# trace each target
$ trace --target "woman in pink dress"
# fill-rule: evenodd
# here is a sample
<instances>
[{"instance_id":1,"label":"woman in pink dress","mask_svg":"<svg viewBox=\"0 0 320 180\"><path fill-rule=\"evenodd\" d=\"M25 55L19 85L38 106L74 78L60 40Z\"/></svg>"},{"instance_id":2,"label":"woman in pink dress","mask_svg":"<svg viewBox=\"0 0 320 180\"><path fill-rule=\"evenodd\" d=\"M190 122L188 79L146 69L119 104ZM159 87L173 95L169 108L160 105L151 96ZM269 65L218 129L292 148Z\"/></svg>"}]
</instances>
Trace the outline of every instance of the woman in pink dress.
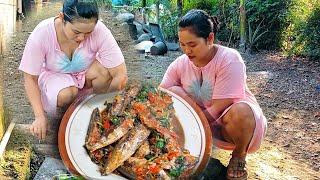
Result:
<instances>
[{"instance_id":1,"label":"woman in pink dress","mask_svg":"<svg viewBox=\"0 0 320 180\"><path fill-rule=\"evenodd\" d=\"M232 150L232 155L227 168L227 179L246 179L248 174L245 167L246 163L245 159L248 153L252 153L258 150L265 135L267 124L266 119L257 101L248 88L246 82L246 68L241 56L236 50L220 45L214 44L215 37L218 27L218 22L216 17L211 17L205 12L201 10L191 10L180 20L178 33L180 45L184 54L171 63L166 72L160 85L160 87L168 89L198 104L201 108L209 121L211 128L215 145L220 148L227 150Z\"/></svg>"},{"instance_id":2,"label":"woman in pink dress","mask_svg":"<svg viewBox=\"0 0 320 180\"><path fill-rule=\"evenodd\" d=\"M47 19L38 24L29 37L25 47L21 62L19 68L24 74L24 81L26 93L33 109L35 118L29 130L36 136L41 139L45 138L47 130L47 115L55 115L57 111L57 107L66 107L72 102L80 91L86 89L95 93L102 93L120 90L125 86L127 79L127 71L122 53L118 45L110 31L102 22L98 20L98 9L97 4L92 1L64 0L63 9L58 16Z\"/></svg>"}]
</instances>

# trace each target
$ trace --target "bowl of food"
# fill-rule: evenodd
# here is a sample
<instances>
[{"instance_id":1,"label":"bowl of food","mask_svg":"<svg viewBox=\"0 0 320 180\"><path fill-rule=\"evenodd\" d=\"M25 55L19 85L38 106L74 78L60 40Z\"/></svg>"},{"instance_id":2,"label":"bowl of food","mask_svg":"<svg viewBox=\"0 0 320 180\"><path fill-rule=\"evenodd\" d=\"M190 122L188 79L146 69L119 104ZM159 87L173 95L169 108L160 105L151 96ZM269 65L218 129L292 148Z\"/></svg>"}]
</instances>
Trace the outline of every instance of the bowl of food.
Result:
<instances>
[{"instance_id":1,"label":"bowl of food","mask_svg":"<svg viewBox=\"0 0 320 180\"><path fill-rule=\"evenodd\" d=\"M167 90L154 88L154 86L146 84L131 84L122 93L97 94L84 94L78 97L73 104L69 107L62 120L59 128L58 141L60 154L63 161L68 170L74 174L80 175L88 179L159 179L186 178L201 173L208 163L211 151L212 141L211 132L207 121L204 115L199 108L194 103Z\"/></svg>"}]
</instances>

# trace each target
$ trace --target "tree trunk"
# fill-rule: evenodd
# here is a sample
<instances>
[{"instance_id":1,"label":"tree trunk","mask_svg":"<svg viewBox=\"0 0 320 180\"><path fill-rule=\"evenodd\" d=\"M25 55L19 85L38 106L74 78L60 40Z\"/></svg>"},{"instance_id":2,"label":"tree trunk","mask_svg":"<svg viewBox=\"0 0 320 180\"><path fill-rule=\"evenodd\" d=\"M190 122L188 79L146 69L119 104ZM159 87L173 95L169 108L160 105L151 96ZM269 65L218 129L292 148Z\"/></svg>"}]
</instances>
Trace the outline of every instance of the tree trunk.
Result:
<instances>
[{"instance_id":1,"label":"tree trunk","mask_svg":"<svg viewBox=\"0 0 320 180\"><path fill-rule=\"evenodd\" d=\"M159 13L160 0L157 0L156 3L156 23L159 24L160 24L160 11Z\"/></svg>"},{"instance_id":2,"label":"tree trunk","mask_svg":"<svg viewBox=\"0 0 320 180\"><path fill-rule=\"evenodd\" d=\"M183 0L177 0L177 5L178 13L178 17L181 17L182 16L183 4Z\"/></svg>"},{"instance_id":3,"label":"tree trunk","mask_svg":"<svg viewBox=\"0 0 320 180\"><path fill-rule=\"evenodd\" d=\"M245 5L246 1L244 0L240 0L240 8L239 6L240 12L240 48L239 46L240 50L240 51L245 52L246 36L246 16Z\"/></svg>"},{"instance_id":4,"label":"tree trunk","mask_svg":"<svg viewBox=\"0 0 320 180\"><path fill-rule=\"evenodd\" d=\"M146 8L145 10L146 6L146 0L142 0L142 13L141 11L143 19L143 23L146 23Z\"/></svg>"}]
</instances>

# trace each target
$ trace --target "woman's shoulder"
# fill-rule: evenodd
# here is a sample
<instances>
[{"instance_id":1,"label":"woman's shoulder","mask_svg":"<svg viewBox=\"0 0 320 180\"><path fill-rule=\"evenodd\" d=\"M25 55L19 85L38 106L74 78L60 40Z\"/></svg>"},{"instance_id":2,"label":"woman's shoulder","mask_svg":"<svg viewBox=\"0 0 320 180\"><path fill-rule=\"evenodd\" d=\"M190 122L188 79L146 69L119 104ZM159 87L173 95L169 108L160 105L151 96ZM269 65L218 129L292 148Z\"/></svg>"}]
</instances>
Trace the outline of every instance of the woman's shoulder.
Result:
<instances>
[{"instance_id":1,"label":"woman's shoulder","mask_svg":"<svg viewBox=\"0 0 320 180\"><path fill-rule=\"evenodd\" d=\"M225 63L238 62L243 62L241 55L238 50L237 50L233 48L228 47L220 45L216 45L218 46L218 56L221 61Z\"/></svg>"},{"instance_id":2,"label":"woman's shoulder","mask_svg":"<svg viewBox=\"0 0 320 180\"><path fill-rule=\"evenodd\" d=\"M51 28L55 26L53 26L54 24L54 17L50 17L52 18L45 19L40 22L35 28L33 31L43 31Z\"/></svg>"},{"instance_id":3,"label":"woman's shoulder","mask_svg":"<svg viewBox=\"0 0 320 180\"><path fill-rule=\"evenodd\" d=\"M40 42L46 43L46 38L52 36L49 34L53 34L54 32L54 18L49 18L44 20L43 20L34 28L29 37L29 40Z\"/></svg>"},{"instance_id":4,"label":"woman's shoulder","mask_svg":"<svg viewBox=\"0 0 320 180\"><path fill-rule=\"evenodd\" d=\"M186 65L188 64L189 60L187 55L185 54L183 54L179 56L171 63L174 64L178 64L179 66Z\"/></svg>"},{"instance_id":5,"label":"woman's shoulder","mask_svg":"<svg viewBox=\"0 0 320 180\"><path fill-rule=\"evenodd\" d=\"M101 34L101 33L109 35L110 34L112 34L110 30L102 21L98 20L95 27L93 33L91 33L95 36L99 37Z\"/></svg>"},{"instance_id":6,"label":"woman's shoulder","mask_svg":"<svg viewBox=\"0 0 320 180\"><path fill-rule=\"evenodd\" d=\"M223 55L232 56L241 56L238 50L236 50L236 49L221 45L217 45L219 49L219 52L223 54Z\"/></svg>"}]
</instances>

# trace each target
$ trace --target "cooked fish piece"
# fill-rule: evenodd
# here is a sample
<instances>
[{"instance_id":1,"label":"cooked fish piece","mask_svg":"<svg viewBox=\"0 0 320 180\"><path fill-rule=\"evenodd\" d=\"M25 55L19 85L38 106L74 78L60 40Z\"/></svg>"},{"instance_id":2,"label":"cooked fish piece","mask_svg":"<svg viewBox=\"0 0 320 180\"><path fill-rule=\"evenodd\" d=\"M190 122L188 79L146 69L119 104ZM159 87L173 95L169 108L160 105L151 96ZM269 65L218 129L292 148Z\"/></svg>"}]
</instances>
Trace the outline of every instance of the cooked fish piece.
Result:
<instances>
[{"instance_id":1,"label":"cooked fish piece","mask_svg":"<svg viewBox=\"0 0 320 180\"><path fill-rule=\"evenodd\" d=\"M143 124L139 124L130 130L119 142L115 147L113 151L111 151L109 155L107 164L105 166L102 170L102 173L106 175L110 173L123 164L127 159L131 157L140 146L143 142L145 140L146 140L150 133L150 129L149 131Z\"/></svg>"},{"instance_id":2,"label":"cooked fish piece","mask_svg":"<svg viewBox=\"0 0 320 180\"><path fill-rule=\"evenodd\" d=\"M139 118L143 124L144 124L148 127L156 130L160 133L164 135L166 137L171 137L177 139L178 139L178 135L174 132L169 129L162 126L161 126L160 122L156 120L155 116L150 112L150 109L143 104L138 102L137 102L133 104L133 108L135 109L138 114Z\"/></svg>"},{"instance_id":3,"label":"cooked fish piece","mask_svg":"<svg viewBox=\"0 0 320 180\"><path fill-rule=\"evenodd\" d=\"M140 90L140 86L137 84L129 87L128 90L124 91L123 92L121 95L117 95L115 96L113 104L111 110L111 116L118 116L123 115L123 113L126 108L137 94L138 94Z\"/></svg>"},{"instance_id":4,"label":"cooked fish piece","mask_svg":"<svg viewBox=\"0 0 320 180\"><path fill-rule=\"evenodd\" d=\"M143 158L147 155L150 154L150 146L148 140L145 140L138 150L137 151L134 156L134 157L139 158Z\"/></svg>"},{"instance_id":5,"label":"cooked fish piece","mask_svg":"<svg viewBox=\"0 0 320 180\"><path fill-rule=\"evenodd\" d=\"M125 119L127 120L123 120L122 123L106 136L104 135L95 143L89 146L87 146L88 150L91 152L109 145L115 142L125 135L129 130L133 127L134 119Z\"/></svg>"},{"instance_id":6,"label":"cooked fish piece","mask_svg":"<svg viewBox=\"0 0 320 180\"><path fill-rule=\"evenodd\" d=\"M91 116L87 133L85 141L85 145L87 148L91 146L97 142L101 137L102 133L100 129L101 122L101 118L100 113L98 108L95 108L92 113Z\"/></svg>"}]
</instances>

